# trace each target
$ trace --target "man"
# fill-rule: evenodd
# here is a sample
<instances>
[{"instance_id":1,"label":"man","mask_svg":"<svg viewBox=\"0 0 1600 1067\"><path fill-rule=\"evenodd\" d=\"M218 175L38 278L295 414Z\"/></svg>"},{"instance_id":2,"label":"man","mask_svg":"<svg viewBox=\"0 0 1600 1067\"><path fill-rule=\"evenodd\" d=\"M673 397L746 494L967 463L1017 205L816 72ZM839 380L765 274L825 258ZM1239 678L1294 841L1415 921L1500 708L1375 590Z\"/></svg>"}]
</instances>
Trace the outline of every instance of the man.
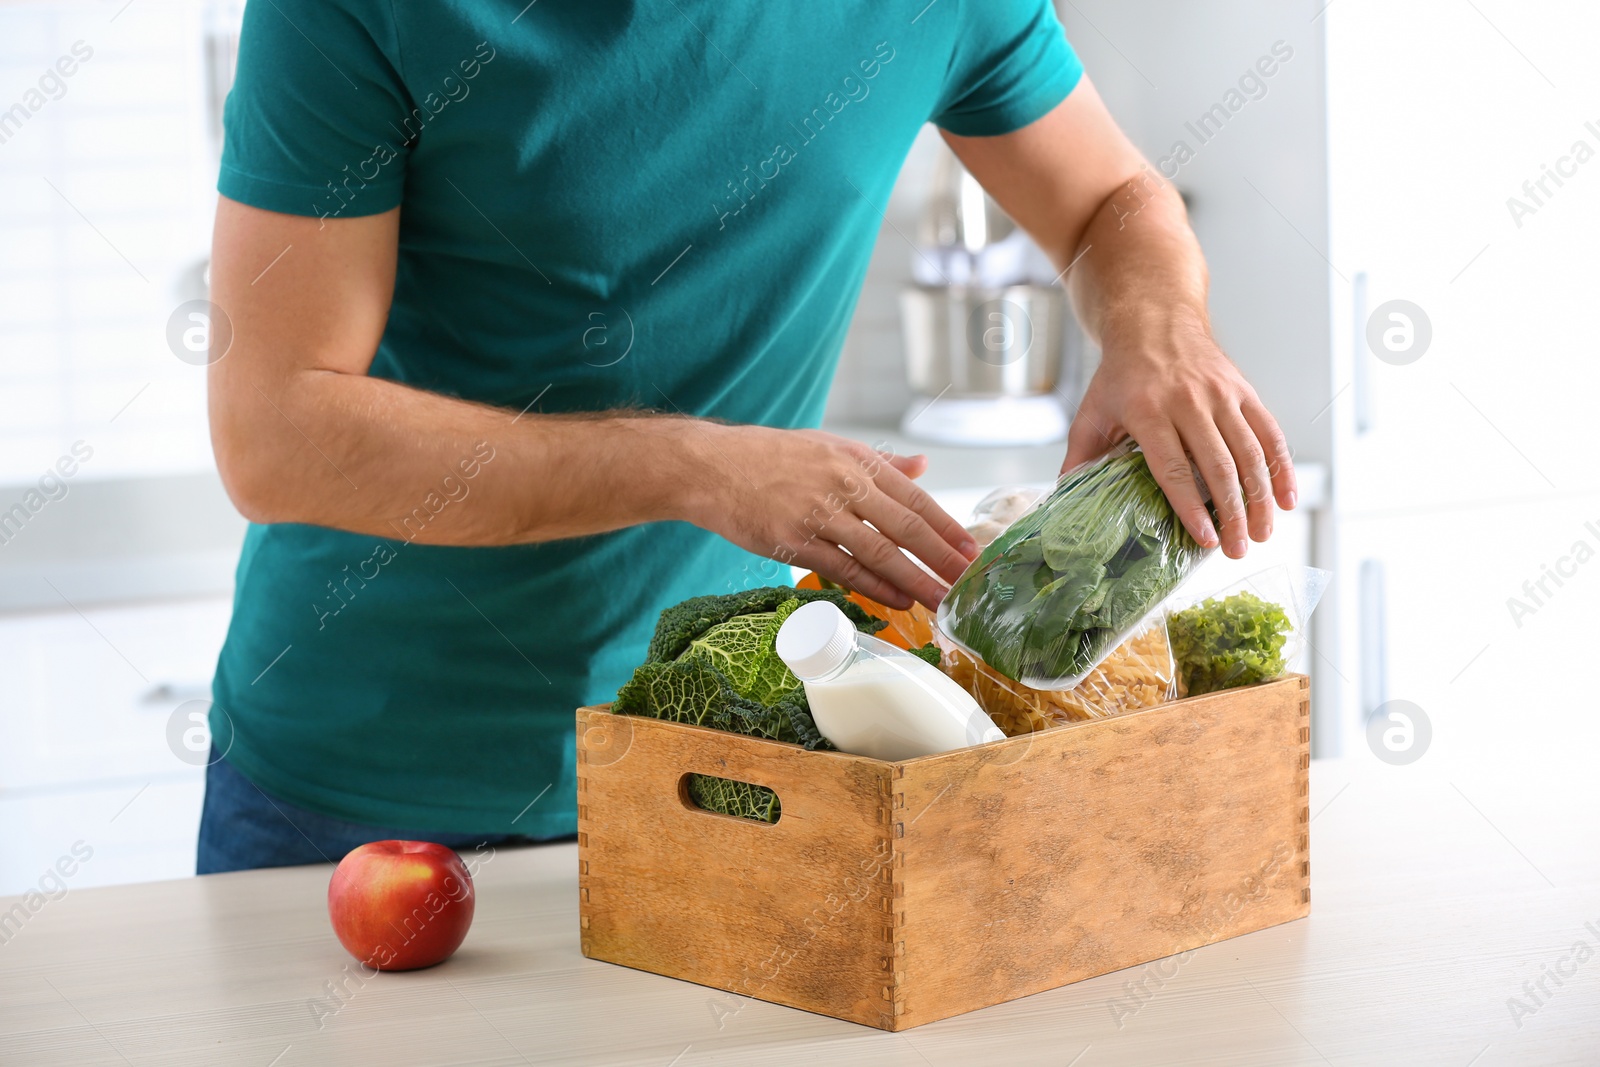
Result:
<instances>
[{"instance_id":1,"label":"man","mask_svg":"<svg viewBox=\"0 0 1600 1067\"><path fill-rule=\"evenodd\" d=\"M213 268L214 299L233 324L232 348L210 369L212 436L225 485L252 525L239 566L234 619L217 670L212 728L222 759L210 768L198 863L201 872L330 859L366 839L419 836L449 844L568 835L575 829L573 708L608 699L640 659L659 609L689 596L769 583L773 559L814 569L889 605L936 604L944 588L902 553L904 548L949 583L975 553L967 534L914 485L923 458L888 457L815 430L890 187L919 127L933 120L968 167L1068 274L1080 319L1105 350L1068 444L1071 465L1132 434L1192 534L1234 556L1270 533L1273 505L1294 506L1293 470L1279 428L1208 333L1205 266L1176 194L1152 174L1106 113L1046 0L723 4L707 0L392 4L376 0L257 0L247 8L236 85L228 101ZM1214 497L1221 529L1213 530L1190 470L1191 456Z\"/></svg>"}]
</instances>

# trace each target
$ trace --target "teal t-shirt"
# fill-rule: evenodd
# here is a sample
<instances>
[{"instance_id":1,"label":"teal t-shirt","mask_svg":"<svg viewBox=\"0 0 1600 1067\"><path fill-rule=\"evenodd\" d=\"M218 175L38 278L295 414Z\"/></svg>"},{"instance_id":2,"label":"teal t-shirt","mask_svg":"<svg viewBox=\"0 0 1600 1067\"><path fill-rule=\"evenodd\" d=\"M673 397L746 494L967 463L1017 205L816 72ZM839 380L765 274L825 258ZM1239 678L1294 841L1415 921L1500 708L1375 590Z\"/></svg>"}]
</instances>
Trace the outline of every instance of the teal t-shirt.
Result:
<instances>
[{"instance_id":1,"label":"teal t-shirt","mask_svg":"<svg viewBox=\"0 0 1600 1067\"><path fill-rule=\"evenodd\" d=\"M371 375L529 413L644 407L781 427L816 426L894 179L918 130L930 120L962 136L998 135L1034 122L1071 93L1082 71L1047 0L815 0L811 3L578 0L249 0L226 121L219 192L251 206L289 214L345 218L401 208L396 294ZM239 565L233 619L214 682L213 734L237 768L271 794L324 814L395 829L553 835L575 830L574 708L609 700L641 658L659 610L686 597L786 581L788 571L689 525L665 522L583 539L505 548L447 548L295 524L251 526ZM416 487L419 507L470 507L470 478ZM463 463L493 463L493 441Z\"/></svg>"}]
</instances>

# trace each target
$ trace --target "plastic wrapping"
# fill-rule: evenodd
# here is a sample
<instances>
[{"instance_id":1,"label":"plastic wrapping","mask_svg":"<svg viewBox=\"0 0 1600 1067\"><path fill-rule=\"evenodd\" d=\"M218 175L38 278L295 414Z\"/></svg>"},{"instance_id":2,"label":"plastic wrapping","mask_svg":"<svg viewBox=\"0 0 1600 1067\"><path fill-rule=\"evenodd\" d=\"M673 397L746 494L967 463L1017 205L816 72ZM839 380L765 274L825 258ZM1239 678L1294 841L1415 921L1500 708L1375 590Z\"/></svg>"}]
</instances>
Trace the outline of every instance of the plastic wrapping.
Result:
<instances>
[{"instance_id":1,"label":"plastic wrapping","mask_svg":"<svg viewBox=\"0 0 1600 1067\"><path fill-rule=\"evenodd\" d=\"M1165 703L1177 696L1176 672L1164 620L1157 615L1119 645L1071 690L1037 690L1006 678L958 648L946 646L942 666L949 675L970 692L993 721L1009 737L1072 723L1104 718Z\"/></svg>"},{"instance_id":2,"label":"plastic wrapping","mask_svg":"<svg viewBox=\"0 0 1600 1067\"><path fill-rule=\"evenodd\" d=\"M874 605L871 612L882 615L910 648L933 641L943 646L941 667L976 699L983 709L1008 736L1115 715L1163 703L1177 696L1177 679L1163 617L1151 617L1069 691L1036 690L1001 675L938 633L934 613L916 603L908 609L900 610ZM1041 490L1023 487L1002 487L990 493L976 505L966 529L985 548L1043 497Z\"/></svg>"},{"instance_id":3,"label":"plastic wrapping","mask_svg":"<svg viewBox=\"0 0 1600 1067\"><path fill-rule=\"evenodd\" d=\"M1053 490L1000 534L965 572L942 602L937 618L945 648L953 645L1001 675L1034 690L1069 690L1081 683L1106 656L1147 625L1153 611L1212 550L1202 549L1183 528L1150 471L1142 451L1130 442L1065 474Z\"/></svg>"},{"instance_id":4,"label":"plastic wrapping","mask_svg":"<svg viewBox=\"0 0 1600 1067\"><path fill-rule=\"evenodd\" d=\"M943 644L937 632L934 614L920 604L914 603L909 609L902 610L876 604L867 610L871 613L887 619L890 627L878 636L891 641L897 634L900 640L895 642L909 649L917 649L930 643Z\"/></svg>"},{"instance_id":5,"label":"plastic wrapping","mask_svg":"<svg viewBox=\"0 0 1600 1067\"><path fill-rule=\"evenodd\" d=\"M1308 622L1331 576L1330 572L1308 567L1279 566L1263 571L1199 597L1176 596L1167 606L1167 628L1178 672L1179 694L1195 695L1267 681L1281 676L1308 643Z\"/></svg>"},{"instance_id":6,"label":"plastic wrapping","mask_svg":"<svg viewBox=\"0 0 1600 1067\"><path fill-rule=\"evenodd\" d=\"M1035 505L1044 494L1038 489L1007 486L994 490L982 499L974 508L971 522L965 527L981 547L987 547L1013 523Z\"/></svg>"}]
</instances>

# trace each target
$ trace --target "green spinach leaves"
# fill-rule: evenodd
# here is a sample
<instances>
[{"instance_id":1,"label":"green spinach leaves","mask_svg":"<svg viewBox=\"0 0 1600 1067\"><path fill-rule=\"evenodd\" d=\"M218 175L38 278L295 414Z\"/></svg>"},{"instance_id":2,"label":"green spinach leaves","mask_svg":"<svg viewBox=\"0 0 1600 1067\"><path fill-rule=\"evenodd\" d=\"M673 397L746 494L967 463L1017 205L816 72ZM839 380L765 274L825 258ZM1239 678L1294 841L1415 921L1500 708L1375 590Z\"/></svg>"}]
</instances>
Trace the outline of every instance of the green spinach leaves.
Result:
<instances>
[{"instance_id":1,"label":"green spinach leaves","mask_svg":"<svg viewBox=\"0 0 1600 1067\"><path fill-rule=\"evenodd\" d=\"M1206 554L1180 524L1150 470L1142 451L1125 447L1068 474L1045 501L1006 530L959 580L941 608L941 625L968 649L1005 676L1037 688L1067 688L1076 683L1191 572Z\"/></svg>"}]
</instances>

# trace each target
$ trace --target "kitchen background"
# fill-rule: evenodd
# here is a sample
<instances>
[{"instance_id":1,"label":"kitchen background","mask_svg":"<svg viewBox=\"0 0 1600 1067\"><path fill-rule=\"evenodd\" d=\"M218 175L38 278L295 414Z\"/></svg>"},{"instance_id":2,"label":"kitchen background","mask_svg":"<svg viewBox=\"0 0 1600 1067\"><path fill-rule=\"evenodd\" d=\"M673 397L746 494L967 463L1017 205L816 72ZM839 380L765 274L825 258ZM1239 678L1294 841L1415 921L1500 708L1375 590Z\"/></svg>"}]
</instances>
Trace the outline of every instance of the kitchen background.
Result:
<instances>
[{"instance_id":1,"label":"kitchen background","mask_svg":"<svg viewBox=\"0 0 1600 1067\"><path fill-rule=\"evenodd\" d=\"M1280 418L1302 464L1303 507L1236 574L1287 561L1335 572L1302 664L1313 676L1316 756L1368 761L1367 722L1406 700L1432 725L1424 761L1471 776L1504 764L1592 753L1597 730L1578 673L1596 636L1590 561L1600 547L1600 479L1590 446L1597 368L1589 323L1600 277L1592 247L1600 205L1600 75L1589 56L1600 13L1577 2L1314 0L1062 0L1059 13L1090 74L1131 137L1184 191L1212 269L1215 332ZM184 361L185 302L203 296L220 100L239 5L188 0L0 0L0 512L28 499L43 503L0 533L0 893L19 892L76 838L95 847L75 886L189 875L204 770L184 759L185 708L201 709L228 616L231 574L243 528L212 470L201 367ZM994 485L1051 481L1063 444L971 445L912 443L908 435L992 436L1022 424L993 405L971 407L956 390L912 389L907 355L938 364L939 346L911 339L902 294L951 271L949 240L981 249L1004 223L962 192L931 129L916 144L891 201L829 403L828 422L841 432L931 454L930 488L958 515ZM1035 313L1003 325L1019 366L1063 360L1054 392L1067 412L1097 356L1072 325ZM940 204L968 221L941 237ZM1049 299L1014 290L1030 312ZM1540 832L1506 825L1510 840ZM1385 348L1385 330L1410 334Z\"/></svg>"}]
</instances>

